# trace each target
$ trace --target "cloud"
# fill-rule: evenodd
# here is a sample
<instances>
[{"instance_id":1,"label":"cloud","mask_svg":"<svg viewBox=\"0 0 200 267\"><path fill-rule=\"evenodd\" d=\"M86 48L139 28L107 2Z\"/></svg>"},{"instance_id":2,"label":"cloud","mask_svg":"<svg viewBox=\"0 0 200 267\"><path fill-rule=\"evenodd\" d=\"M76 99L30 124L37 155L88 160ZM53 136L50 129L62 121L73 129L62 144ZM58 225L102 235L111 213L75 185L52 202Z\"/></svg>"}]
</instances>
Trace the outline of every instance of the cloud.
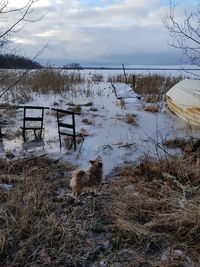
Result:
<instances>
[{"instance_id":1,"label":"cloud","mask_svg":"<svg viewBox=\"0 0 200 267\"><path fill-rule=\"evenodd\" d=\"M160 57L160 63L169 64L169 59L178 58L177 52L167 45L168 34L162 23L161 19L167 15L168 7L164 5L162 0L142 0L138 1L128 0L110 0L112 1L99 0L93 1L79 0L41 0L41 4L37 3L34 10L34 16L40 16L47 12L46 16L41 20L27 25L23 30L18 33L18 40L13 38L13 41L22 45L22 49L25 49L32 56L47 43L49 44L40 59L48 59L54 62L60 62L63 60L86 62L90 62L96 64L104 62L107 64L114 62L121 62L123 58L130 62L136 58L138 63L140 56L142 64L154 61L158 63ZM175 56L170 57L170 53ZM22 0L18 1L22 4Z\"/></svg>"}]
</instances>

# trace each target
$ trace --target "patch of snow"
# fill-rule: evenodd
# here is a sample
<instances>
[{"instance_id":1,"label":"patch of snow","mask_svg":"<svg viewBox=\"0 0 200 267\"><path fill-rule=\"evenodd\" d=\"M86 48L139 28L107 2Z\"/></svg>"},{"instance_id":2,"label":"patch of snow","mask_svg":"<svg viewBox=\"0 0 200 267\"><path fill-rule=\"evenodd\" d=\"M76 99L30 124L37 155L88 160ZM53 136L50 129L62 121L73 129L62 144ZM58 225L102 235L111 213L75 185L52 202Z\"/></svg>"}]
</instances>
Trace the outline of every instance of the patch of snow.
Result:
<instances>
[{"instance_id":1,"label":"patch of snow","mask_svg":"<svg viewBox=\"0 0 200 267\"><path fill-rule=\"evenodd\" d=\"M0 184L0 187L5 188L3 189L10 190L13 186L14 185L4 184Z\"/></svg>"},{"instance_id":2,"label":"patch of snow","mask_svg":"<svg viewBox=\"0 0 200 267\"><path fill-rule=\"evenodd\" d=\"M90 160L94 158L98 155L102 157L104 165L104 175L108 174L111 169L115 166L123 165L125 162L136 161L145 154L154 157L164 157L168 154L180 153L180 149L168 149L162 146L163 141L170 138L190 136L195 134L195 130L188 128L186 123L171 113L164 104L160 112L156 113L147 112L143 110L143 104L142 100L138 100L136 95L128 85L115 83L119 95L130 97L124 98L125 104L125 108L121 108L119 102L114 93L111 85L107 81L107 77L114 73L109 71L80 71L85 75L85 79L89 79L93 73L103 73L104 77L104 82L96 83L89 81L77 86L75 92L66 92L61 95L57 94L39 95L32 93L32 100L25 105L33 105L53 107L55 102L59 103L59 108L68 110L70 101L76 104L92 102L94 106L81 106L81 115L76 117L76 127L79 132L83 127L89 134L81 145L77 145L77 151L72 150L68 150L64 143L64 137L61 136L63 145L60 149L55 111L49 110L45 110L44 121L43 142L28 142L24 143L21 135L17 137L10 139L3 138L3 142L1 142L0 150L2 153L9 150L15 151L15 156L28 156L33 154L46 153L53 157L61 157L66 161L72 162L82 168L88 168ZM15 120L15 124L9 125L9 131L14 135L18 130L21 131L23 113L21 108L17 114ZM137 125L128 124L125 120L126 114L134 114ZM82 120L85 118L92 122L92 124L85 124ZM62 119L69 123L70 117L66 116ZM34 110L31 115L36 115L37 110ZM120 144L130 144L130 146L124 146ZM89 95L85 92L89 90Z\"/></svg>"}]
</instances>

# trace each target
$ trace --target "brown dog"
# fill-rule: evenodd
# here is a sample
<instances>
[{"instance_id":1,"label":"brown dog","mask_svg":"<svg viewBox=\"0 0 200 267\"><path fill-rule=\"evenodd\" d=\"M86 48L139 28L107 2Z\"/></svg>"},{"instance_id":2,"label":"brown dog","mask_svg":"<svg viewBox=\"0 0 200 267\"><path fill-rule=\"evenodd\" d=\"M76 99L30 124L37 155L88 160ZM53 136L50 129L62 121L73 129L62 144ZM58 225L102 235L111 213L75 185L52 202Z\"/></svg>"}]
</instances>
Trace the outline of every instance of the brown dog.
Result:
<instances>
[{"instance_id":1,"label":"brown dog","mask_svg":"<svg viewBox=\"0 0 200 267\"><path fill-rule=\"evenodd\" d=\"M91 160L90 162L92 165L88 170L78 169L73 172L72 178L70 182L70 186L72 189L72 195L73 199L74 197L76 200L83 190L84 189L89 189L95 192L96 194L98 191L102 180L103 172L103 165L102 160L100 156L98 156L95 160Z\"/></svg>"}]
</instances>

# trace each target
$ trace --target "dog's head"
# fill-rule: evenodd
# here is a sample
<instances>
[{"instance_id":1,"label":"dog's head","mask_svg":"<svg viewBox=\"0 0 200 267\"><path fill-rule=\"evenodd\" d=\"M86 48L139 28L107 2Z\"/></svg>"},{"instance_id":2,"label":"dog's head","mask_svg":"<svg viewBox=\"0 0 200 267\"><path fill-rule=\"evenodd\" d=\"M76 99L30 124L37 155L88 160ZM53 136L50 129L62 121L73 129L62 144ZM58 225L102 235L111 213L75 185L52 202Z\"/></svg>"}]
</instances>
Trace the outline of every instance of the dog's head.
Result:
<instances>
[{"instance_id":1,"label":"dog's head","mask_svg":"<svg viewBox=\"0 0 200 267\"><path fill-rule=\"evenodd\" d=\"M97 156L95 160L90 160L90 162L93 166L94 164L99 167L103 167L103 165L102 158L99 156Z\"/></svg>"}]
</instances>

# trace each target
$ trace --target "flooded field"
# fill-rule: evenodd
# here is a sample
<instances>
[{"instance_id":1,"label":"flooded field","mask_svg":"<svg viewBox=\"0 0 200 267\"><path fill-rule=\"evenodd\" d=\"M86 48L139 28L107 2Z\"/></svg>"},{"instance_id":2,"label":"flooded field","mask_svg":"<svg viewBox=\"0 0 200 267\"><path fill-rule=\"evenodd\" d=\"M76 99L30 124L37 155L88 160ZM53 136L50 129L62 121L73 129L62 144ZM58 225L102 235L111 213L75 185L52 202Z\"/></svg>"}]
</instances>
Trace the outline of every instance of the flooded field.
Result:
<instances>
[{"instance_id":1,"label":"flooded field","mask_svg":"<svg viewBox=\"0 0 200 267\"><path fill-rule=\"evenodd\" d=\"M122 82L114 82L117 76L116 71L81 71L78 75L81 75L83 81L74 85L73 89L60 92L50 92L48 93L32 92L27 87L27 95L30 100L22 104L16 100L14 104L40 106L48 107L51 109L45 111L44 122L43 141L33 141L35 136L30 136L24 144L20 128L23 122L23 109L3 110L2 117L3 122L2 131L6 134L1 143L1 148L2 156L8 151L19 157L23 155L47 153L52 156L60 157L64 160L74 162L81 167L87 167L90 159L100 155L105 163L104 173L107 174L114 166L137 161L141 156L146 155L156 158L160 158L167 155L179 152L177 149L169 150L163 146L163 142L167 139L171 138L192 136L196 134L194 129L178 118L169 111L163 98L154 105L159 106L159 112L149 112L148 108L152 103L145 103L145 97L134 92L134 88ZM62 138L62 146L60 150L56 113L50 108L55 108L79 111L81 115L76 115L76 130L83 133L85 139L83 143L79 144L76 151L70 149L65 138ZM6 103L13 105L9 100L11 92L8 92ZM38 116L37 111L33 110L32 115ZM5 99L1 99L1 104L5 103ZM64 120L70 120L67 116ZM119 71L118 74L122 75Z\"/></svg>"},{"instance_id":2,"label":"flooded field","mask_svg":"<svg viewBox=\"0 0 200 267\"><path fill-rule=\"evenodd\" d=\"M1 224L0 241L0 261L5 266L83 266L87 267L102 266L122 267L131 266L137 267L146 266L152 267L157 266L199 266L199 218L200 188L199 175L200 171L199 148L199 129L191 126L170 112L166 105L165 92L181 79L178 72L173 76L168 73L164 75L127 72L127 85L124 76L120 71L88 71L40 70L31 72L1 98L1 128L3 135L0 144L0 220ZM73 172L77 167L89 168L89 160L101 155L103 163L104 175L99 194L83 192L76 203L71 196L70 180ZM84 137L84 142L77 138L77 151L73 148L71 139L62 136L60 148L56 113L55 108L76 112L76 128ZM28 131L25 142L22 137L23 115L23 106L45 106L42 139L37 139L32 130ZM9 71L4 73L6 78L2 92L21 76L21 72ZM28 118L41 116L38 110L28 110ZM59 118L64 123L70 124L71 116L65 115Z\"/></svg>"}]
</instances>

